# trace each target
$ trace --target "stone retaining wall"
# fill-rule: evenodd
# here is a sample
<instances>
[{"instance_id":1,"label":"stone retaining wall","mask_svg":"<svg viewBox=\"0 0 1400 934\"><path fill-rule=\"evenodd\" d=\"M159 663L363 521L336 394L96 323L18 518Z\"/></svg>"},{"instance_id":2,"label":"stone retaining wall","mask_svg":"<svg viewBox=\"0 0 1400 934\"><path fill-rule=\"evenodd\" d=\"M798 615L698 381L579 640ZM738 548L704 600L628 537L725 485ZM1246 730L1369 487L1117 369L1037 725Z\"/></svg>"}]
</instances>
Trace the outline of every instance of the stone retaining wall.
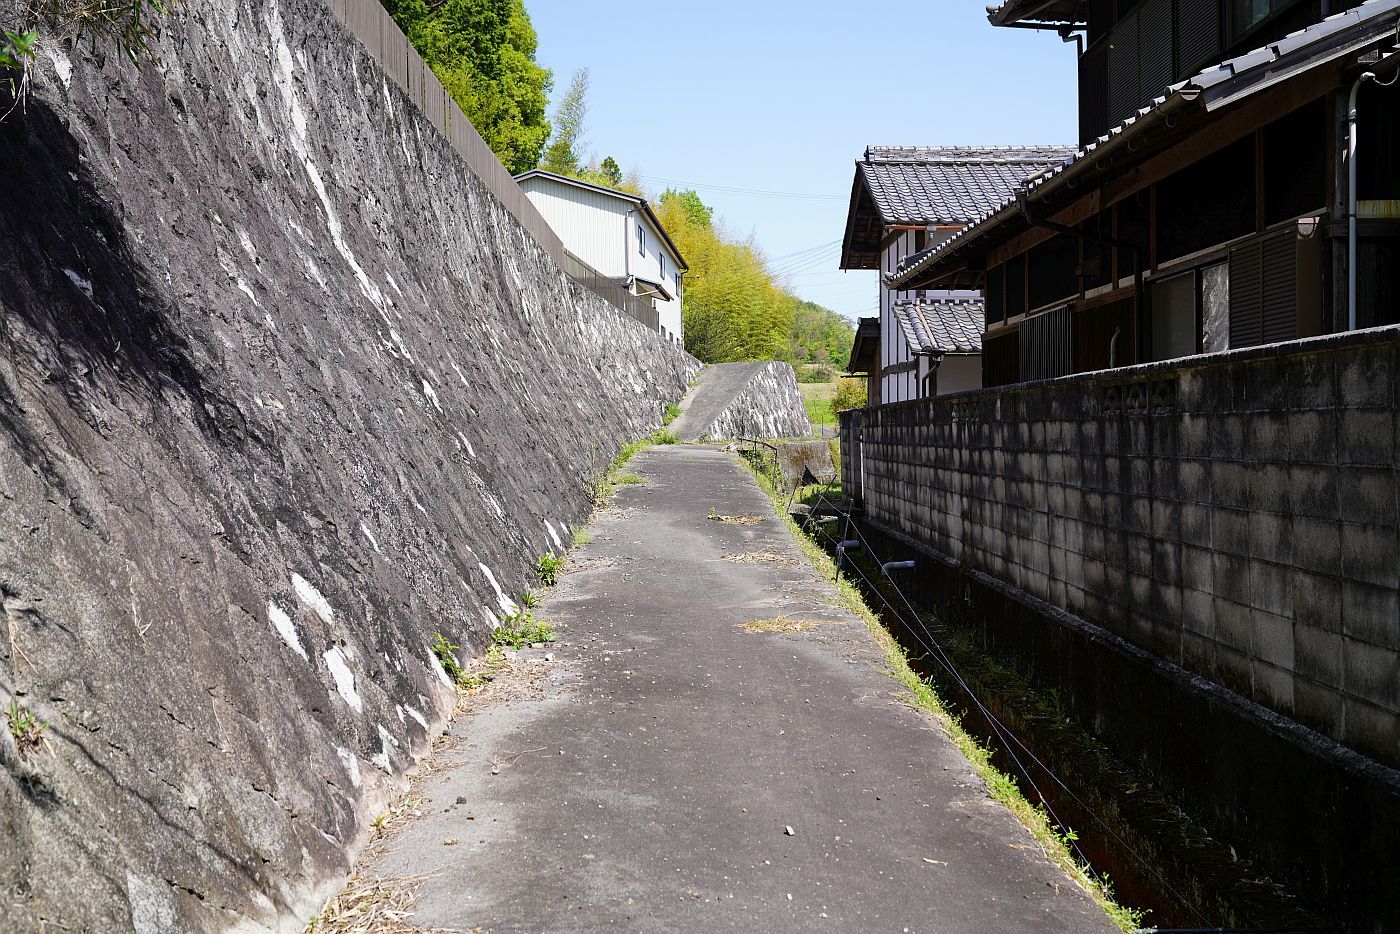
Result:
<instances>
[{"instance_id":1,"label":"stone retaining wall","mask_svg":"<svg viewBox=\"0 0 1400 934\"><path fill-rule=\"evenodd\" d=\"M699 364L570 280L467 168L449 145L318 0L188 0L139 72L113 51L45 51L28 108L0 125L0 242L0 526L0 706L16 697L47 723L51 749L22 754L0 729L0 929L144 930L299 929L341 883L372 812L395 790L452 707L454 696L428 647L435 633L477 651L545 552L560 550L589 511L589 483L626 440L653 430Z\"/></svg>"}]
</instances>

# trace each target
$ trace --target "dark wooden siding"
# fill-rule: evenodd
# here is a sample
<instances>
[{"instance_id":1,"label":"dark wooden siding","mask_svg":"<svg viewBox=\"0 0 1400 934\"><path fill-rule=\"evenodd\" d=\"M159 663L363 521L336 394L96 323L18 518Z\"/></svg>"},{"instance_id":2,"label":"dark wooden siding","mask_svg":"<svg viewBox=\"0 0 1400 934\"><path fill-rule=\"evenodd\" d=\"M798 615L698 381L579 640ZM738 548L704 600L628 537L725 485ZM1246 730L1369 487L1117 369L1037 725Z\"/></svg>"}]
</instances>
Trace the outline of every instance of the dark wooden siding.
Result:
<instances>
[{"instance_id":1,"label":"dark wooden siding","mask_svg":"<svg viewBox=\"0 0 1400 934\"><path fill-rule=\"evenodd\" d=\"M1136 332L1133 300L1127 299L1079 311L1074 325L1075 372L1083 372L1136 363ZM1110 361L1110 349L1117 351ZM1113 339L1116 331L1118 335L1115 343Z\"/></svg>"},{"instance_id":2,"label":"dark wooden siding","mask_svg":"<svg viewBox=\"0 0 1400 934\"><path fill-rule=\"evenodd\" d=\"M1004 336L985 341L982 355L984 386L989 387L1012 384L1019 381L1019 339L1017 333Z\"/></svg>"},{"instance_id":3,"label":"dark wooden siding","mask_svg":"<svg viewBox=\"0 0 1400 934\"><path fill-rule=\"evenodd\" d=\"M1021 381L1051 378L1074 373L1073 353L1074 345L1074 314L1071 306L1066 306L1026 319L1019 330Z\"/></svg>"},{"instance_id":4,"label":"dark wooden siding","mask_svg":"<svg viewBox=\"0 0 1400 934\"><path fill-rule=\"evenodd\" d=\"M1256 229L1255 204L1256 178L1254 140L1251 136L1197 162L1160 182L1157 189L1157 262L1169 260L1247 235Z\"/></svg>"}]
</instances>

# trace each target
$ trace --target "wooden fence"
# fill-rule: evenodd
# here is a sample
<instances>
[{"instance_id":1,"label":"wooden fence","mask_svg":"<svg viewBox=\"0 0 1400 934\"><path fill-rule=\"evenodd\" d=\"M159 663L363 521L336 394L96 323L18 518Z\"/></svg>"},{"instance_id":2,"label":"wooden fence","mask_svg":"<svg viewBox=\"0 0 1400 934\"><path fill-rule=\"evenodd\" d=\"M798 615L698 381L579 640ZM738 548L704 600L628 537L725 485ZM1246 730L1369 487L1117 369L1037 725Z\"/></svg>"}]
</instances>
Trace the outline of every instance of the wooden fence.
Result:
<instances>
[{"instance_id":1,"label":"wooden fence","mask_svg":"<svg viewBox=\"0 0 1400 934\"><path fill-rule=\"evenodd\" d=\"M569 276L631 317L656 331L660 331L659 312L651 301L634 295L619 281L605 276L566 250L563 268Z\"/></svg>"},{"instance_id":2,"label":"wooden fence","mask_svg":"<svg viewBox=\"0 0 1400 934\"><path fill-rule=\"evenodd\" d=\"M488 189L554 259L559 266L568 271L562 242L422 59L378 0L327 0L330 9L439 130ZM611 302L635 318L631 309L604 295ZM650 323L651 328L659 329L659 323Z\"/></svg>"}]
</instances>

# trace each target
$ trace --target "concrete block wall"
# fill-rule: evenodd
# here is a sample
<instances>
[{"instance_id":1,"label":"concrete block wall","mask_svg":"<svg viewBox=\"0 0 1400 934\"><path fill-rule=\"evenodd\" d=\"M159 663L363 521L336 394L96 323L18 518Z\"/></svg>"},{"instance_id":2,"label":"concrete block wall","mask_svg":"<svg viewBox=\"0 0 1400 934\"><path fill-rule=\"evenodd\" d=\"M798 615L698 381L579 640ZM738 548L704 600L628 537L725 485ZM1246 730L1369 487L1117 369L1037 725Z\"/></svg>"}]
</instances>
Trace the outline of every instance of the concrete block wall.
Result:
<instances>
[{"instance_id":1,"label":"concrete block wall","mask_svg":"<svg viewBox=\"0 0 1400 934\"><path fill-rule=\"evenodd\" d=\"M1126 640L1393 767L1400 766L1400 511L1396 498L1400 333L1392 327L865 410L843 416L843 469L858 483L868 519L1107 629Z\"/></svg>"}]
</instances>

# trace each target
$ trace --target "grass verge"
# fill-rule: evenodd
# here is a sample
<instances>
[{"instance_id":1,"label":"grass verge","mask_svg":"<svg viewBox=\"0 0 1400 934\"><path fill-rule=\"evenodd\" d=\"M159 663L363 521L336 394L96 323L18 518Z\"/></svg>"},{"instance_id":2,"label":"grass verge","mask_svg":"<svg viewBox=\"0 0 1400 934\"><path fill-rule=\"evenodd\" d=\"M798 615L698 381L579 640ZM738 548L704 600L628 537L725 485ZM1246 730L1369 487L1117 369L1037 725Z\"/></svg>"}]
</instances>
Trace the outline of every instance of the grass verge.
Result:
<instances>
[{"instance_id":1,"label":"grass verge","mask_svg":"<svg viewBox=\"0 0 1400 934\"><path fill-rule=\"evenodd\" d=\"M778 517L809 561L829 580L834 580L842 605L863 620L886 660L890 677L906 689L905 703L931 715L981 777L991 797L1006 806L1031 835L1046 857L1089 893L1092 898L1126 934L1136 934L1142 922L1142 912L1115 902L1112 894L1071 851L1070 837L1056 829L1042 806L1030 803L1013 778L993 765L991 751L966 729L933 687L912 670L905 652L865 601L857 586L838 575L834 562L820 544L802 532L786 510L787 501L764 472L757 470L747 458L740 458L772 502Z\"/></svg>"}]
</instances>

